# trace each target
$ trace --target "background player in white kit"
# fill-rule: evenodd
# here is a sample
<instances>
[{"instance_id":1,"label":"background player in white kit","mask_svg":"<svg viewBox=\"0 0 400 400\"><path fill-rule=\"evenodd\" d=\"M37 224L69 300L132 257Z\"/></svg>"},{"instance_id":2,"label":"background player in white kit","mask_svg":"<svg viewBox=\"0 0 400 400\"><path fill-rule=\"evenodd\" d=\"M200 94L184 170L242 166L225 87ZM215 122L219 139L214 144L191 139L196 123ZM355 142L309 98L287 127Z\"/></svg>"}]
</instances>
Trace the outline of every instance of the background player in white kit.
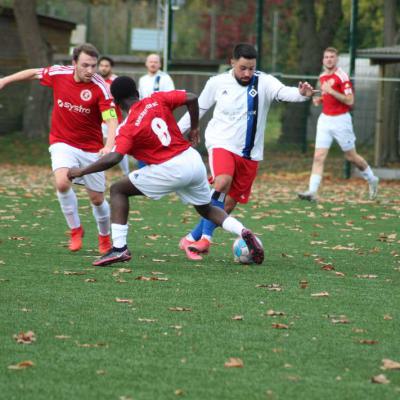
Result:
<instances>
[{"instance_id":1,"label":"background player in white kit","mask_svg":"<svg viewBox=\"0 0 400 400\"><path fill-rule=\"evenodd\" d=\"M257 52L252 45L243 43L235 46L231 61L232 69L225 73L213 77L208 80L199 98L200 117L215 104L213 116L208 125L205 132L205 142L209 155L209 163L214 183L214 189L212 195L212 204L224 209L229 214L235 207L238 202L243 203L248 202L253 182L256 176L259 161L263 160L264 136L267 116L271 103L275 101L301 102L308 100L313 93L313 88L306 82L300 82L298 88L286 86L274 77L256 70L256 64ZM188 257L198 257L198 253L207 253L209 249L213 232L216 226L210 221L202 219L192 232L180 240L180 248L185 251ZM182 132L186 131L189 125L189 119L187 114L182 117L178 124Z\"/></svg>"},{"instance_id":2,"label":"background player in white kit","mask_svg":"<svg viewBox=\"0 0 400 400\"><path fill-rule=\"evenodd\" d=\"M155 92L162 91L170 91L175 89L173 81L171 77L166 73L161 70L161 60L159 54L149 54L146 59L145 65L147 69L147 74L140 77L138 87L140 98L142 99L149 96Z\"/></svg>"},{"instance_id":3,"label":"background player in white kit","mask_svg":"<svg viewBox=\"0 0 400 400\"><path fill-rule=\"evenodd\" d=\"M52 87L54 103L49 140L52 165L59 202L67 223L70 229L70 236L69 250L74 251L81 249L84 232L78 213L78 200L67 175L70 167L88 165L97 160L100 155L109 153L114 145L115 132L118 125L115 108L112 97L106 84L102 77L96 73L98 57L98 52L95 47L90 44L83 44L73 50L72 66L52 66L44 68L36 68L24 70L0 79L0 89L13 82L38 79L42 85ZM104 197L105 185L105 178L104 173L99 173L74 181L86 186L87 191L99 232L99 250L103 255L111 248L110 231L110 207ZM104 120L107 125L109 134L107 141L104 146L100 123Z\"/></svg>"},{"instance_id":4,"label":"background player in white kit","mask_svg":"<svg viewBox=\"0 0 400 400\"><path fill-rule=\"evenodd\" d=\"M321 88L321 96L312 98L315 105L320 105L322 102L322 112L319 117L317 125L317 130L312 170L309 182L309 189L305 192L298 193L298 197L304 200L313 201L317 201L317 194L323 175L324 164L333 140L336 140L344 153L346 159L357 167L361 172L362 177L369 183L369 198L372 200L376 198L378 189L379 178L374 175L369 165L356 151L355 144L356 138L353 129L352 119L349 111L354 104L354 96L351 83L347 74L338 65L338 52L334 47L329 47L324 50L322 63L325 71L320 75L319 80Z\"/></svg>"},{"instance_id":5,"label":"background player in white kit","mask_svg":"<svg viewBox=\"0 0 400 400\"><path fill-rule=\"evenodd\" d=\"M263 249L252 232L244 227L237 219L228 216L222 209L210 205L211 194L207 179L206 169L199 154L182 135L173 116L173 109L186 104L189 112L190 124L189 137L193 144L198 143L198 130L199 112L197 96L181 91L159 92L139 101L139 95L134 81L128 77L119 77L111 84L111 90L116 102L125 111L130 111L126 120L119 126L116 138L116 145L112 153L106 155L95 163L82 169L73 168L69 172L69 178L78 177L107 169L118 163L124 154L128 153L143 160L147 165L115 183L111 187L112 231L113 249L99 260L92 263L97 266L103 266L132 259L127 246L129 196L143 195L155 199L159 199L167 194L175 192L184 203L193 204L197 212L230 232L242 237L250 249L254 263L261 264L264 257Z\"/></svg>"},{"instance_id":6,"label":"background player in white kit","mask_svg":"<svg viewBox=\"0 0 400 400\"><path fill-rule=\"evenodd\" d=\"M114 61L111 57L105 56L101 56L98 61L98 71L105 81L109 88L114 79L118 76L113 73ZM129 160L127 155L120 161L119 165L124 175L128 175L130 170L129 169ZM107 124L103 122L102 125L102 131L104 139L106 140L108 136L108 129ZM121 123L123 119L122 114L118 107L116 107L118 122Z\"/></svg>"}]
</instances>

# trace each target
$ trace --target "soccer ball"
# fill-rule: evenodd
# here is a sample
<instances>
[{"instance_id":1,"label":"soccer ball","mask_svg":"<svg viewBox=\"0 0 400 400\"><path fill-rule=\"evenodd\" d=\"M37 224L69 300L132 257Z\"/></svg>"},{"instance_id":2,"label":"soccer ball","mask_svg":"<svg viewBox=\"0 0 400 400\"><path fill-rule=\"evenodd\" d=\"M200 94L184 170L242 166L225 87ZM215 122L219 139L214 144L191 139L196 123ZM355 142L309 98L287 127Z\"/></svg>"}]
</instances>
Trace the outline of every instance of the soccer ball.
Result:
<instances>
[{"instance_id":1,"label":"soccer ball","mask_svg":"<svg viewBox=\"0 0 400 400\"><path fill-rule=\"evenodd\" d=\"M240 237L239 237L234 241L232 250L233 248L234 261L238 263L245 264L252 264L253 260L249 250L245 241ZM257 237L256 236L257 241L262 245L262 244L261 240Z\"/></svg>"}]
</instances>

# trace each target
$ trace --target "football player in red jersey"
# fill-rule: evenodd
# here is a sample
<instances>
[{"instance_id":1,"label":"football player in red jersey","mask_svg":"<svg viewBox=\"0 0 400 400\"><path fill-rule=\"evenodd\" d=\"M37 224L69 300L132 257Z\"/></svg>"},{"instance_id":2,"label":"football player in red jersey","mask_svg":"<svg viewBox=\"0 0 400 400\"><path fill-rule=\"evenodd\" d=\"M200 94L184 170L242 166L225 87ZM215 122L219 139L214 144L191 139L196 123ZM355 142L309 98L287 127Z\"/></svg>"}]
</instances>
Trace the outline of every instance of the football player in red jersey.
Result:
<instances>
[{"instance_id":1,"label":"football player in red jersey","mask_svg":"<svg viewBox=\"0 0 400 400\"><path fill-rule=\"evenodd\" d=\"M91 165L83 168L72 168L67 176L72 179L108 169L116 164L127 154L144 161L147 165L131 173L111 186L111 211L113 247L108 254L93 263L97 267L130 260L131 254L127 246L129 196L144 195L153 199L159 199L165 195L174 192L186 203L192 204L200 215L211 220L228 231L242 237L250 249L254 262L261 264L264 257L263 249L252 232L244 227L238 220L227 215L225 211L210 204L211 193L207 178L206 169L198 152L192 148L190 142L196 146L199 136L199 109L197 95L179 90L155 93L141 101L135 83L130 77L119 77L111 84L111 91L116 102L125 111L129 111L128 116L117 129L116 144L113 151ZM190 117L189 143L181 134L172 112L176 108L186 104ZM193 259L201 259L200 255L194 254Z\"/></svg>"},{"instance_id":2,"label":"football player in red jersey","mask_svg":"<svg viewBox=\"0 0 400 400\"><path fill-rule=\"evenodd\" d=\"M49 138L52 167L55 179L55 184L60 205L70 230L70 237L69 250L74 251L81 249L84 232L78 213L78 201L67 174L71 167L88 165L95 161L102 155L109 153L114 145L115 134L118 123L114 103L108 87L102 77L96 73L98 57L98 52L92 44L84 44L74 49L72 66L62 66L56 65L43 68L35 68L24 70L0 79L0 89L13 82L32 80L37 79L41 84L52 88L54 104ZM110 233L110 207L104 197L105 185L104 173L98 173L73 182L85 185L97 224L99 233L99 251L103 254L108 252L111 246ZM102 120L107 124L109 133L107 141L104 146L101 128Z\"/></svg>"},{"instance_id":3,"label":"football player in red jersey","mask_svg":"<svg viewBox=\"0 0 400 400\"><path fill-rule=\"evenodd\" d=\"M324 164L333 140L336 140L344 153L347 160L356 166L361 172L362 177L369 183L369 197L372 201L376 198L377 194L379 179L374 174L367 162L356 152L355 143L356 138L353 130L352 119L350 113L351 108L354 104L354 96L351 82L347 74L338 65L338 51L332 47L327 47L323 54L323 63L324 71L319 78L321 89L321 96L317 96L313 98L314 105L318 105L322 104L322 112L318 119L316 139L314 156L308 191L304 192L298 193L298 197L303 200L313 201L317 201L317 192L322 179Z\"/></svg>"}]
</instances>

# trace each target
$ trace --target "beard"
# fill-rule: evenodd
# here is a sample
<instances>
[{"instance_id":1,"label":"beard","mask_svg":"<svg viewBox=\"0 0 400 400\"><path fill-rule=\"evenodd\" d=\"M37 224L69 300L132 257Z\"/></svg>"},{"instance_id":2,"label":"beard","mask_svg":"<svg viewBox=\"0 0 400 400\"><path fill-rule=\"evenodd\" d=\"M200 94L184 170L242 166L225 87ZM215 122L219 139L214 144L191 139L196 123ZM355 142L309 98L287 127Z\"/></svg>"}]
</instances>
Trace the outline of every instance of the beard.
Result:
<instances>
[{"instance_id":1,"label":"beard","mask_svg":"<svg viewBox=\"0 0 400 400\"><path fill-rule=\"evenodd\" d=\"M247 81L245 81L241 79L240 79L235 76L235 78L238 84L245 87L245 86L249 86L250 82L251 84L252 78L251 78Z\"/></svg>"}]
</instances>

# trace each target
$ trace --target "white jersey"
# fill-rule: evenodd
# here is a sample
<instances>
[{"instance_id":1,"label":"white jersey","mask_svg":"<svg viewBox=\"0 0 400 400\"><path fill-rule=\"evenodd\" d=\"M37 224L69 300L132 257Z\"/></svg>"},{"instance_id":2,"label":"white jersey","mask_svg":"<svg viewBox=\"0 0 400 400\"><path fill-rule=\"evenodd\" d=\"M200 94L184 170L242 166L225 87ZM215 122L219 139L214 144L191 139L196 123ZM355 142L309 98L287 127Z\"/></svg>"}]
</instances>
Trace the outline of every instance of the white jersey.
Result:
<instances>
[{"instance_id":1,"label":"white jersey","mask_svg":"<svg viewBox=\"0 0 400 400\"><path fill-rule=\"evenodd\" d=\"M223 148L231 152L246 158L258 161L263 160L264 137L267 115L271 104L274 100L279 101L301 102L310 99L299 94L298 88L286 86L273 76L257 71L254 75L251 82L247 87L239 84L233 74L233 70L226 72L210 78L207 82L199 98L200 118L215 104L213 116L207 126L205 133L205 143L208 150L215 148ZM178 123L179 129L183 132L190 128L190 119L187 112Z\"/></svg>"},{"instance_id":2,"label":"white jersey","mask_svg":"<svg viewBox=\"0 0 400 400\"><path fill-rule=\"evenodd\" d=\"M147 74L143 76L139 79L138 91L141 99L148 97L155 92L162 91L170 91L175 89L174 84L171 78L166 72L158 71L154 76Z\"/></svg>"}]
</instances>

